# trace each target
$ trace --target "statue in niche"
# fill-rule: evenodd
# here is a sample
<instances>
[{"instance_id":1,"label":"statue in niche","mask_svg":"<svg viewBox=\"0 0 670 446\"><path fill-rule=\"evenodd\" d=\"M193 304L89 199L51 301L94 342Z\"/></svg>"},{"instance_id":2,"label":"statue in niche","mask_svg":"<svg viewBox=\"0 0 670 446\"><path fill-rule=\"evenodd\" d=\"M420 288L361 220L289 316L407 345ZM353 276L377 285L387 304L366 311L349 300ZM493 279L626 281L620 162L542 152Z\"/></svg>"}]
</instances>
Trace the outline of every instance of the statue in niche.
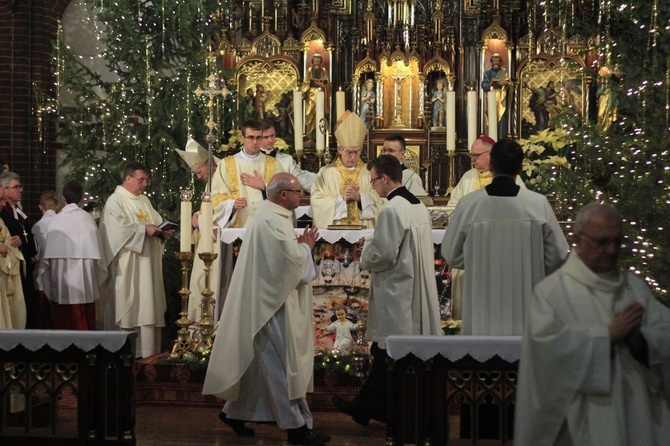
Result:
<instances>
[{"instance_id":1,"label":"statue in niche","mask_svg":"<svg viewBox=\"0 0 670 446\"><path fill-rule=\"evenodd\" d=\"M498 127L497 131L498 139L503 139L506 134L507 110L507 98L510 81L507 71L503 66L502 58L499 53L495 53L490 57L491 67L485 71L482 83L482 88L484 92L495 91L496 93L497 113Z\"/></svg>"},{"instance_id":2,"label":"statue in niche","mask_svg":"<svg viewBox=\"0 0 670 446\"><path fill-rule=\"evenodd\" d=\"M361 94L361 103L360 107L359 116L367 123L374 119L375 111L376 97L375 88L375 84L373 79L367 79L365 83L365 88Z\"/></svg>"},{"instance_id":3,"label":"statue in niche","mask_svg":"<svg viewBox=\"0 0 670 446\"><path fill-rule=\"evenodd\" d=\"M324 92L326 97L328 96L326 87L329 81L327 70L322 66L323 60L321 54L314 54L311 60L312 65L307 71L307 85L305 90L303 90L305 103L305 127L306 133L310 139L315 139L316 121L316 99L317 93L320 87Z\"/></svg>"},{"instance_id":4,"label":"statue in niche","mask_svg":"<svg viewBox=\"0 0 670 446\"><path fill-rule=\"evenodd\" d=\"M255 101L255 95L252 87L246 89L246 94L242 98L241 105L243 121L254 119L255 113L254 105Z\"/></svg>"},{"instance_id":5,"label":"statue in niche","mask_svg":"<svg viewBox=\"0 0 670 446\"><path fill-rule=\"evenodd\" d=\"M282 94L281 98L275 106L278 111L277 134L282 136L292 134L293 132L293 128L290 122L290 114L292 110L293 102L293 98L292 91L289 91Z\"/></svg>"},{"instance_id":6,"label":"statue in niche","mask_svg":"<svg viewBox=\"0 0 670 446\"><path fill-rule=\"evenodd\" d=\"M431 99L432 107L432 127L436 128L439 127L444 127L446 122L446 81L443 79L438 79L436 83L436 89L433 94Z\"/></svg>"},{"instance_id":7,"label":"statue in niche","mask_svg":"<svg viewBox=\"0 0 670 446\"><path fill-rule=\"evenodd\" d=\"M265 103L267 96L265 91L265 87L261 84L256 84L256 93L254 99L254 113L255 119L259 120L265 118Z\"/></svg>"},{"instance_id":8,"label":"statue in niche","mask_svg":"<svg viewBox=\"0 0 670 446\"><path fill-rule=\"evenodd\" d=\"M557 103L557 95L554 81L548 81L546 87L530 88L532 93L529 102L529 107L532 111L535 117L535 122L534 133L539 132L547 128L549 123L549 118L554 115L559 111Z\"/></svg>"},{"instance_id":9,"label":"statue in niche","mask_svg":"<svg viewBox=\"0 0 670 446\"><path fill-rule=\"evenodd\" d=\"M597 116L597 124L606 132L616 120L617 116L619 101L619 85L622 78L622 73L616 73L608 67L604 66L598 70L599 79L597 80L598 84L596 95L598 101Z\"/></svg>"}]
</instances>

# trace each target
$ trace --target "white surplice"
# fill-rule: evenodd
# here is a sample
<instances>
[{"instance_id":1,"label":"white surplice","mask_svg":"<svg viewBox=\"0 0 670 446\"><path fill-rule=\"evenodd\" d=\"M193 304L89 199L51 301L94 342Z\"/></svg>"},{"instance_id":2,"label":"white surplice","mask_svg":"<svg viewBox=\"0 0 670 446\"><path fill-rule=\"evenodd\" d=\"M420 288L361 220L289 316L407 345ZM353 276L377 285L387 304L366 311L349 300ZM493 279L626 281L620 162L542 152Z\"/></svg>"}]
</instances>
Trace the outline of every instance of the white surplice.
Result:
<instances>
[{"instance_id":1,"label":"white surplice","mask_svg":"<svg viewBox=\"0 0 670 446\"><path fill-rule=\"evenodd\" d=\"M106 329L113 329L109 322L123 329L133 329L140 328L138 356L145 357L158 353L160 346L160 327L165 326L164 317L166 305L162 268L162 259L164 247L162 238L146 236L146 224L158 225L164 220L153 207L145 194L137 196L118 185L115 192L110 196L105 204L100 222L100 234L108 267L109 276L105 287L108 291L105 317Z\"/></svg>"},{"instance_id":2,"label":"white surplice","mask_svg":"<svg viewBox=\"0 0 670 446\"><path fill-rule=\"evenodd\" d=\"M669 310L660 306L645 283L633 274L620 272L610 275L593 273L573 251L563 267L536 286L523 339L516 403L514 444L524 446L567 444L583 446L596 445L620 446L633 445L666 445L670 435L670 326L660 313ZM635 359L626 343L611 344L607 327L616 314L632 301L643 303L645 312L640 332L647 342L648 367Z\"/></svg>"},{"instance_id":3,"label":"white surplice","mask_svg":"<svg viewBox=\"0 0 670 446\"><path fill-rule=\"evenodd\" d=\"M421 178L413 169L409 168L405 168L402 173L402 183L409 191L411 193L416 196L427 196L428 194L424 188Z\"/></svg>"},{"instance_id":4,"label":"white surplice","mask_svg":"<svg viewBox=\"0 0 670 446\"><path fill-rule=\"evenodd\" d=\"M352 170L344 167L338 157L333 163L321 168L313 185L310 199L313 215L313 221L314 227L325 228L333 224L359 224L370 228L374 228L376 215L383 204L382 200L370 186L371 176L364 163L360 162ZM349 182L353 182L359 187L360 197L360 207L358 211L358 221L351 221L352 216L348 213L349 207L343 195L344 189ZM343 181L343 171L357 172L353 181ZM359 206L355 202L352 206Z\"/></svg>"},{"instance_id":5,"label":"white surplice","mask_svg":"<svg viewBox=\"0 0 670 446\"><path fill-rule=\"evenodd\" d=\"M41 250L44 244L47 229L51 220L57 213L53 210L46 210L39 221L32 226L31 231L34 237L35 242L38 253L41 253Z\"/></svg>"},{"instance_id":6,"label":"white surplice","mask_svg":"<svg viewBox=\"0 0 670 446\"><path fill-rule=\"evenodd\" d=\"M276 153L276 158L282 166L283 170L295 176L304 192L310 193L312 185L316 178L316 173L301 169L300 167L292 155L278 151ZM267 152L263 151L261 152L265 153Z\"/></svg>"},{"instance_id":7,"label":"white surplice","mask_svg":"<svg viewBox=\"0 0 670 446\"><path fill-rule=\"evenodd\" d=\"M516 197L489 196L484 188L466 195L460 201L449 223L442 242L441 251L449 266L466 270L463 291L462 334L467 335L522 335L524 311L532 294L534 285L561 265L567 254L569 247L551 207L545 196L521 188Z\"/></svg>"},{"instance_id":8,"label":"white surplice","mask_svg":"<svg viewBox=\"0 0 670 446\"><path fill-rule=\"evenodd\" d=\"M75 204L67 204L59 214L53 216L48 226L38 269L37 283L51 301L64 305L71 305L91 303L98 299L101 294L101 287L107 275L107 265L104 257L98 229L94 218Z\"/></svg>"},{"instance_id":9,"label":"white surplice","mask_svg":"<svg viewBox=\"0 0 670 446\"><path fill-rule=\"evenodd\" d=\"M312 317L312 291L310 282L317 276L312 255L307 245L298 243L292 224L292 212L269 201L254 203L255 215L248 229L234 270L213 346L202 394L212 394L227 400L224 410L230 418L251 421L275 421L281 429L296 428L306 424L311 429L312 420L305 399L307 392L312 391L313 380L314 336Z\"/></svg>"},{"instance_id":10,"label":"white surplice","mask_svg":"<svg viewBox=\"0 0 670 446\"><path fill-rule=\"evenodd\" d=\"M388 335L437 335L441 333L441 327L434 266L434 251L432 239L432 222L428 210L422 203L411 204L404 196L393 196L380 212L373 235L366 238L361 256L360 267L371 271L371 285L366 340L378 343L380 348L385 348L385 340Z\"/></svg>"}]
</instances>

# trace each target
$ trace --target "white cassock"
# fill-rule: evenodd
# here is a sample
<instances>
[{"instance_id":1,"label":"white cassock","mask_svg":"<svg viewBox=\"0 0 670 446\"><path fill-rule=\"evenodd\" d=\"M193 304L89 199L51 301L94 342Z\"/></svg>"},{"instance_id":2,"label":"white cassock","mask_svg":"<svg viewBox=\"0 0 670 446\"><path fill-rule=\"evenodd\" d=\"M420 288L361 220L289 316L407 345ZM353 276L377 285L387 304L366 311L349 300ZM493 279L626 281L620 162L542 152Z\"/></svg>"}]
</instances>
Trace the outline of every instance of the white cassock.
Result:
<instances>
[{"instance_id":1,"label":"white cassock","mask_svg":"<svg viewBox=\"0 0 670 446\"><path fill-rule=\"evenodd\" d=\"M139 329L139 347L136 353L138 357L147 357L158 353L160 349L160 327L165 326L164 317L166 305L162 268L162 258L164 250L164 244L161 238L147 236L145 230L147 224L159 225L163 220L144 194L137 196L118 185L115 192L110 196L105 204L100 222L100 234L108 266L109 277L106 283L108 301L104 305L104 315L105 329L113 329L114 325L127 330Z\"/></svg>"},{"instance_id":2,"label":"white cassock","mask_svg":"<svg viewBox=\"0 0 670 446\"><path fill-rule=\"evenodd\" d=\"M375 218L383 202L372 188L370 184L371 177L364 163L360 162L353 168L345 168L338 157L333 163L323 167L319 172L313 185L310 199L313 215L313 227L324 228L334 224L351 225L362 225L372 229L375 224ZM347 203L343 194L345 189L351 182L359 186L360 196L360 210L355 202Z\"/></svg>"},{"instance_id":3,"label":"white cassock","mask_svg":"<svg viewBox=\"0 0 670 446\"><path fill-rule=\"evenodd\" d=\"M101 296L101 287L107 276L107 264L104 257L98 229L94 218L75 204L67 204L58 215L53 216L48 227L38 270L37 283L51 301L64 305L72 305L92 303Z\"/></svg>"},{"instance_id":4,"label":"white cassock","mask_svg":"<svg viewBox=\"0 0 670 446\"><path fill-rule=\"evenodd\" d=\"M26 324L26 309L21 280L21 269L25 267L25 261L21 251L17 248L11 247L9 240L11 236L3 221L0 218L0 243L4 244L7 249L7 253L4 257L0 255L0 329L24 329Z\"/></svg>"},{"instance_id":5,"label":"white cassock","mask_svg":"<svg viewBox=\"0 0 670 446\"><path fill-rule=\"evenodd\" d=\"M380 211L373 235L366 238L361 256L360 267L371 271L371 283L366 340L378 343L379 347L385 349L385 340L388 335L440 335L441 325L434 267L434 249L432 239L432 222L428 209L421 203L413 204L405 197L416 200L404 187L391 192L388 203Z\"/></svg>"},{"instance_id":6,"label":"white cassock","mask_svg":"<svg viewBox=\"0 0 670 446\"><path fill-rule=\"evenodd\" d=\"M457 205L459 200L464 196L489 184L490 184L493 175L489 172L482 174L488 177L488 181L484 179L484 183L480 178L481 174L474 167L466 172L461 178L450 195L447 205L447 212L453 212ZM452 313L453 318L458 320L462 318L462 308L463 286L464 277L462 269L452 267L450 271L452 276L451 289ZM517 174L516 179L516 184L522 188L526 188L525 184Z\"/></svg>"},{"instance_id":7,"label":"white cassock","mask_svg":"<svg viewBox=\"0 0 670 446\"><path fill-rule=\"evenodd\" d=\"M310 282L317 276L311 251L306 244L299 244L292 225L292 212L269 201L254 203L256 213L246 233L231 281L212 350L202 394L212 394L227 400L224 410L229 418L258 422L273 421L282 429L291 429L306 425L311 429L312 419L305 398L313 386L314 333L312 318L312 290Z\"/></svg>"},{"instance_id":8,"label":"white cassock","mask_svg":"<svg viewBox=\"0 0 670 446\"><path fill-rule=\"evenodd\" d=\"M530 307L528 321L523 340L517 391L514 440L515 445L552 445L556 444L621 446L634 445L667 445L670 438L670 326L660 315L663 310L644 282L633 274L614 271L609 274L595 274L573 251L563 267L537 285ZM648 367L636 360L625 343L611 344L607 327L616 314L633 301L643 303L645 310L640 332L647 342Z\"/></svg>"},{"instance_id":9,"label":"white cassock","mask_svg":"<svg viewBox=\"0 0 670 446\"><path fill-rule=\"evenodd\" d=\"M222 159L212 177L212 198L215 235L215 240L219 240L218 235L220 229L229 228L246 227L250 224L254 211L252 203L263 200L263 195L261 191L244 185L239 177L244 173L253 175L256 170L267 184L274 174L285 170L274 158L261 153L253 156L241 151L236 154ZM222 306L220 296L225 296L232 271L232 250L227 247L221 247L219 242L215 242L212 251L220 255L211 264L211 286L214 293L212 297L216 302L213 312L213 320L217 322ZM200 305L205 284L204 264L197 254L203 251L199 242L203 239L198 237L190 284L190 292L188 310L190 320L197 322L201 315ZM247 207L239 211L232 210L235 198L247 198ZM222 262L221 257L226 257Z\"/></svg>"},{"instance_id":10,"label":"white cassock","mask_svg":"<svg viewBox=\"0 0 670 446\"><path fill-rule=\"evenodd\" d=\"M559 267L567 255L569 247L551 207L545 196L521 188L516 196L488 196L486 189L480 189L463 197L452 216L444 236L441 247L442 255L450 266L466 270L463 290L462 335L521 335L523 330L524 311L532 295L533 287L548 274Z\"/></svg>"},{"instance_id":11,"label":"white cassock","mask_svg":"<svg viewBox=\"0 0 670 446\"><path fill-rule=\"evenodd\" d=\"M411 193L416 196L426 196L428 195L426 191L423 186L423 183L420 177L414 170L409 168L405 168L402 172L402 183L409 191Z\"/></svg>"}]
</instances>

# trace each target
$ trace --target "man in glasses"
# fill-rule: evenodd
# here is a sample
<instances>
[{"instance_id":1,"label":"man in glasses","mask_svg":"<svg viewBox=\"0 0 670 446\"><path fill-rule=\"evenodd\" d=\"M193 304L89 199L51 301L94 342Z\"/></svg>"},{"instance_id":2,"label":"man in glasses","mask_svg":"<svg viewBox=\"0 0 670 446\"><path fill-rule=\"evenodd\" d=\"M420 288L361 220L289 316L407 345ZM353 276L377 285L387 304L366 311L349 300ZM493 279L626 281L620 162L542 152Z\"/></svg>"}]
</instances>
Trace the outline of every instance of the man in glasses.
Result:
<instances>
[{"instance_id":1,"label":"man in glasses","mask_svg":"<svg viewBox=\"0 0 670 446\"><path fill-rule=\"evenodd\" d=\"M35 287L33 276L34 267L37 260L37 250L28 216L23 210L21 204L23 196L23 187L20 176L14 172L9 171L0 175L0 185L4 187L6 201L0 212L0 217L4 222L10 234L12 245L18 248L25 260L25 269L21 268L21 279L26 308L26 328L38 329L47 327L49 323L48 318L48 300L41 301Z\"/></svg>"},{"instance_id":2,"label":"man in glasses","mask_svg":"<svg viewBox=\"0 0 670 446\"><path fill-rule=\"evenodd\" d=\"M285 171L275 158L267 156L260 151L263 135L260 122L253 120L243 122L241 127L243 143L242 151L223 159L212 179L212 203L214 207L214 221L220 228L233 227L245 227L249 225L254 212L253 203L264 199L264 195L266 184L275 173Z\"/></svg>"},{"instance_id":3,"label":"man in glasses","mask_svg":"<svg viewBox=\"0 0 670 446\"><path fill-rule=\"evenodd\" d=\"M161 345L161 328L165 326L164 317L166 306L165 293L163 283L162 260L164 249L164 240L173 234L174 230L161 230L158 226L163 220L144 193L149 181L149 169L138 162L131 162L124 169L122 176L123 181L106 201L100 221L100 235L109 274L106 300L100 303L98 318L103 320L105 329L119 328L138 332L136 356L145 358L159 353Z\"/></svg>"},{"instance_id":4,"label":"man in glasses","mask_svg":"<svg viewBox=\"0 0 670 446\"><path fill-rule=\"evenodd\" d=\"M604 204L592 203L583 207L576 217L574 229L574 248L563 266L536 286L529 307L529 313L523 339L516 404L514 444L525 445L549 444L610 445L640 444L653 445L665 444L670 436L670 388L670 328L667 317L668 309L659 304L644 281L633 273L616 268L623 241L623 221L616 209Z\"/></svg>"},{"instance_id":5,"label":"man in glasses","mask_svg":"<svg viewBox=\"0 0 670 446\"><path fill-rule=\"evenodd\" d=\"M426 196L428 195L423 186L422 180L418 174L405 166L406 140L400 135L391 135L386 138L383 144L382 154L385 154L393 156L400 162L402 170L402 183L414 196Z\"/></svg>"},{"instance_id":6,"label":"man in glasses","mask_svg":"<svg viewBox=\"0 0 670 446\"><path fill-rule=\"evenodd\" d=\"M312 188L310 203L313 211L314 225L320 228L326 228L330 225L360 225L370 228L374 227L376 216L381 206L382 201L372 187L370 174L365 165L361 160L361 152L367 133L367 128L364 121L350 111L346 111L340 118L335 129L335 134L338 145L338 156L333 163L323 167L318 174Z\"/></svg>"},{"instance_id":7,"label":"man in glasses","mask_svg":"<svg viewBox=\"0 0 670 446\"><path fill-rule=\"evenodd\" d=\"M291 154L281 152L275 147L276 139L276 132L274 123L270 120L264 119L260 121L263 138L261 144L261 152L268 156L275 157L282 166L285 171L295 176L299 181L303 191L310 193L312 184L316 178L316 173L301 169Z\"/></svg>"},{"instance_id":8,"label":"man in glasses","mask_svg":"<svg viewBox=\"0 0 670 446\"><path fill-rule=\"evenodd\" d=\"M489 185L493 181L493 176L490 170L490 153L491 149L495 143L493 139L487 136L480 136L472 145L470 152L470 156L473 168L465 172L452 192L446 208L452 213L461 198L469 193ZM460 320L462 316L463 270L451 267L452 281L451 288L452 306L452 315L454 319ZM518 174L514 180L518 186L525 189L525 185Z\"/></svg>"},{"instance_id":9,"label":"man in glasses","mask_svg":"<svg viewBox=\"0 0 670 446\"><path fill-rule=\"evenodd\" d=\"M515 184L517 175L522 171L523 151L518 142L511 140L502 140L493 145L490 153L493 181L487 186L463 197L452 216L444 236L441 247L442 255L450 266L466 270L463 290L462 331L463 335L522 335L524 314L534 286L547 275L560 266L567 255L569 247L551 207L545 196L524 189Z\"/></svg>"},{"instance_id":10,"label":"man in glasses","mask_svg":"<svg viewBox=\"0 0 670 446\"><path fill-rule=\"evenodd\" d=\"M319 236L315 228L306 228L301 236L296 236L292 223L293 210L298 206L302 189L296 178L289 173L280 173L272 177L267 186L268 200L254 203L256 213L246 233L226 298L217 335L214 342L202 393L215 395L227 401L218 417L240 436L253 436L255 431L245 425L245 421L275 423L281 429L287 430L289 444L308 445L321 445L330 440L330 436L315 433L312 429L312 418L306 399L307 392L311 392L314 361L314 330L312 316L312 281L316 276L316 266L311 252Z\"/></svg>"},{"instance_id":11,"label":"man in glasses","mask_svg":"<svg viewBox=\"0 0 670 446\"><path fill-rule=\"evenodd\" d=\"M374 359L371 371L367 381L353 401L347 402L338 397L333 397L333 403L356 422L366 426L371 418L386 423L386 337L392 335L441 335L441 325L434 267L434 250L432 238L432 222L428 209L402 183L402 168L397 159L389 155L381 155L367 165L373 179L373 187L379 196L386 197L388 201L379 214L373 236L366 238L361 256L360 267L371 271L370 302L366 335L367 341L372 341L371 352Z\"/></svg>"}]
</instances>

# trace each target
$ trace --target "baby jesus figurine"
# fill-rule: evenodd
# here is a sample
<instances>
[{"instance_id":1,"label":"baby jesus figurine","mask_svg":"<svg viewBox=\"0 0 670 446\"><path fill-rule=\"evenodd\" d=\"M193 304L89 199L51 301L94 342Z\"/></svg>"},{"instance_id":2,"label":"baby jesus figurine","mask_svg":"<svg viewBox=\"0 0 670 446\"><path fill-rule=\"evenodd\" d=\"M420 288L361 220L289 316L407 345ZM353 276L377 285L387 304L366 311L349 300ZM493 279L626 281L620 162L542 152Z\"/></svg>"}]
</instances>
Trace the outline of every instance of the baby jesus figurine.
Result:
<instances>
[{"instance_id":1,"label":"baby jesus figurine","mask_svg":"<svg viewBox=\"0 0 670 446\"><path fill-rule=\"evenodd\" d=\"M334 309L335 316L337 317L337 320L327 326L323 327L324 333L321 337L325 336L325 333L336 333L336 335L333 349L345 353L349 351L352 343L352 335L350 333L357 330L357 325L346 318L347 314L346 306L341 305L337 305Z\"/></svg>"}]
</instances>

